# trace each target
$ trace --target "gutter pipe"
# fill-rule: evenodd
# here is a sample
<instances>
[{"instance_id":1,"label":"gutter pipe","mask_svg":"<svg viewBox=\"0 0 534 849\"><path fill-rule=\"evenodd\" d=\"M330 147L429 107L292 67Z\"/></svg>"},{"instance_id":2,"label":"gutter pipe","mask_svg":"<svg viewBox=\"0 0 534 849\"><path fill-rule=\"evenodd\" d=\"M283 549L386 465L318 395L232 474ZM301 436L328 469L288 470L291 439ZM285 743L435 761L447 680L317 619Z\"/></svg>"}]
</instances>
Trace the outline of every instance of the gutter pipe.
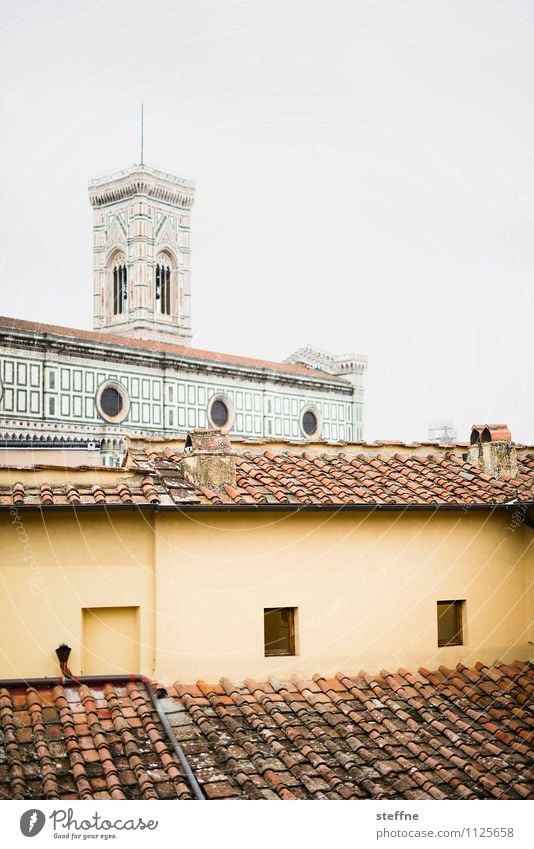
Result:
<instances>
[{"instance_id":1,"label":"gutter pipe","mask_svg":"<svg viewBox=\"0 0 534 849\"><path fill-rule=\"evenodd\" d=\"M89 512L97 510L101 512L125 512L135 510L142 512L152 510L156 512L202 512L206 513L247 512L255 513L264 512L284 512L288 513L311 512L417 512L492 512L502 510L509 511L520 506L528 508L534 505L533 501L524 501L511 505L507 503L464 503L419 504L407 503L401 504L381 503L377 504L361 503L351 503L335 504L331 503L313 504L304 503L300 504L289 503L265 504L186 504L110 504L103 506L96 504L67 504L44 506L37 504L20 504L0 505L0 512L12 512L14 508L17 512L38 511L43 513L70 512Z\"/></svg>"},{"instance_id":2,"label":"gutter pipe","mask_svg":"<svg viewBox=\"0 0 534 849\"><path fill-rule=\"evenodd\" d=\"M161 723L185 773L186 777L195 800L205 800L205 798L188 761L176 738L172 728L156 694L149 680L143 677L143 682L150 696L153 705L157 712Z\"/></svg>"}]
</instances>

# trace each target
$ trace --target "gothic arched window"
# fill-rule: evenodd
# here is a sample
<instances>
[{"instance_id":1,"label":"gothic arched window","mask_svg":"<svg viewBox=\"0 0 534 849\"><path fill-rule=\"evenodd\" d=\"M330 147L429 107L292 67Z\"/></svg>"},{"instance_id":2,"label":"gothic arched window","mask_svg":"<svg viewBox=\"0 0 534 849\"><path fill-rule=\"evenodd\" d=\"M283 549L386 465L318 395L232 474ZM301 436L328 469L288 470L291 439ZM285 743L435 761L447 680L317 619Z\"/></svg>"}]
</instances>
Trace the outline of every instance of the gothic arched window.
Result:
<instances>
[{"instance_id":1,"label":"gothic arched window","mask_svg":"<svg viewBox=\"0 0 534 849\"><path fill-rule=\"evenodd\" d=\"M123 254L119 254L115 258L113 265L113 314L116 315L127 312L128 286L126 261Z\"/></svg>"},{"instance_id":2,"label":"gothic arched window","mask_svg":"<svg viewBox=\"0 0 534 849\"><path fill-rule=\"evenodd\" d=\"M171 285L172 269L168 258L164 255L160 255L157 260L155 275L155 308L157 313L164 315L171 315Z\"/></svg>"}]
</instances>

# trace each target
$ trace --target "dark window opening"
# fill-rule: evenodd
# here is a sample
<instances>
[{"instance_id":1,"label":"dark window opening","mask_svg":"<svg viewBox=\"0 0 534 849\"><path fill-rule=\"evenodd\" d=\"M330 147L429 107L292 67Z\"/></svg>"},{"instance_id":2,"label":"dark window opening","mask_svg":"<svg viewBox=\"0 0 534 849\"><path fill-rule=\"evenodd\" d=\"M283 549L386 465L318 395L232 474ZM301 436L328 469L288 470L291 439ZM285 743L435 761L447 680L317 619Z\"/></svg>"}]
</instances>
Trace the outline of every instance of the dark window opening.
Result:
<instances>
[{"instance_id":1,"label":"dark window opening","mask_svg":"<svg viewBox=\"0 0 534 849\"><path fill-rule=\"evenodd\" d=\"M229 411L227 406L224 401L220 399L216 399L211 406L210 411L210 417L214 426L218 427L222 427L226 425L229 419Z\"/></svg>"},{"instance_id":2,"label":"dark window opening","mask_svg":"<svg viewBox=\"0 0 534 849\"><path fill-rule=\"evenodd\" d=\"M114 267L113 272L113 314L116 315L126 312L127 300L127 270L125 265L119 265Z\"/></svg>"},{"instance_id":3,"label":"dark window opening","mask_svg":"<svg viewBox=\"0 0 534 849\"><path fill-rule=\"evenodd\" d=\"M120 414L123 408L123 400L121 395L114 387L106 387L103 391L100 397L100 405L103 413L107 416L111 418L115 417Z\"/></svg>"},{"instance_id":4,"label":"dark window opening","mask_svg":"<svg viewBox=\"0 0 534 849\"><path fill-rule=\"evenodd\" d=\"M459 600L437 601L438 646L442 646L463 645L463 625L462 618L464 601Z\"/></svg>"},{"instance_id":5,"label":"dark window opening","mask_svg":"<svg viewBox=\"0 0 534 849\"><path fill-rule=\"evenodd\" d=\"M306 410L302 418L302 426L304 431L306 435L311 436L317 432L318 426L318 420L316 414L310 410Z\"/></svg>"},{"instance_id":6,"label":"dark window opening","mask_svg":"<svg viewBox=\"0 0 534 849\"><path fill-rule=\"evenodd\" d=\"M156 267L156 286L155 290L156 308L159 313L165 315L171 315L171 301L170 290L171 270L169 266L158 264Z\"/></svg>"},{"instance_id":7,"label":"dark window opening","mask_svg":"<svg viewBox=\"0 0 534 849\"><path fill-rule=\"evenodd\" d=\"M295 655L295 608L289 607L284 608L264 608L264 636L265 656L290 656Z\"/></svg>"}]
</instances>

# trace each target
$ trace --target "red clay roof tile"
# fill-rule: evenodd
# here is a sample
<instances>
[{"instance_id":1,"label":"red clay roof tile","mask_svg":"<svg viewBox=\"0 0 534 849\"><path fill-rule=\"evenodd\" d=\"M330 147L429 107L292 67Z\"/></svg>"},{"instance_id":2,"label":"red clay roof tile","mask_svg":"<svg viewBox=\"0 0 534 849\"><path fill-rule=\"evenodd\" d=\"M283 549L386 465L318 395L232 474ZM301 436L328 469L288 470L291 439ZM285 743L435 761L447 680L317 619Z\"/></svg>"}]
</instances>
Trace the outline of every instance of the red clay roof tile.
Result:
<instances>
[{"instance_id":1,"label":"red clay roof tile","mask_svg":"<svg viewBox=\"0 0 534 849\"><path fill-rule=\"evenodd\" d=\"M218 686L199 681L196 685L174 684L165 701L168 718L208 799L238 798L327 799L370 798L463 798L534 798L529 776L530 749L531 721L524 707L534 683L532 666L521 662L497 664L430 673L426 671L348 675L340 673L333 680L317 674L312 681L233 682L223 678ZM24 686L10 690L0 687L0 721L6 765L0 765L0 798L191 798L191 793L141 681L132 681L128 686L71 684L48 689ZM32 762L38 767L32 772L25 767ZM494 689L490 695L484 685L490 683ZM497 703L501 719L493 716Z\"/></svg>"},{"instance_id":2,"label":"red clay roof tile","mask_svg":"<svg viewBox=\"0 0 534 849\"><path fill-rule=\"evenodd\" d=\"M534 502L534 455L524 454L520 459L517 477L512 480L490 478L455 455L438 456L382 455L360 455L350 458L344 452L316 456L307 452L300 453L265 451L257 454L249 451L236 454L236 486L227 486L220 493L201 488L197 494L201 503L224 504L267 504L304 505L383 504L404 506L429 505L494 505L515 501ZM143 452L132 452L133 468L146 470L148 463L155 478L171 465L170 454L151 450L149 456ZM176 457L173 470L178 475L180 458Z\"/></svg>"}]
</instances>

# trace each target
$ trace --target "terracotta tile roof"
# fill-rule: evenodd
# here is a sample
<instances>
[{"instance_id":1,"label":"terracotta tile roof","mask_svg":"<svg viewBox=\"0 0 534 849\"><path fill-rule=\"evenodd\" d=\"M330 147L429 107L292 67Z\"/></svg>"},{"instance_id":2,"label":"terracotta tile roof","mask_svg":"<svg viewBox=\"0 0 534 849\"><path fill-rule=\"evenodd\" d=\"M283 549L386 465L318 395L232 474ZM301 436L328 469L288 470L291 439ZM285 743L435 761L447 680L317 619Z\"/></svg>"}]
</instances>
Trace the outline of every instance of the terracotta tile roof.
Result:
<instances>
[{"instance_id":1,"label":"terracotta tile roof","mask_svg":"<svg viewBox=\"0 0 534 849\"><path fill-rule=\"evenodd\" d=\"M245 506L249 505L342 507L346 505L434 507L446 506L492 506L511 502L534 503L534 453L525 453L518 461L518 473L515 479L494 479L454 454L434 455L367 454L287 452L235 453L236 483L215 491L204 486L196 488L182 477L180 470L181 455L169 448L157 450L151 446L144 449L132 449L129 453L129 467L136 473L110 485L68 483L60 485L15 483L11 485L0 485L0 509L12 506L52 508L70 506L80 509L97 505L110 509L118 505L171 507L176 506Z\"/></svg>"},{"instance_id":2,"label":"terracotta tile roof","mask_svg":"<svg viewBox=\"0 0 534 849\"><path fill-rule=\"evenodd\" d=\"M534 453L519 458L517 478L497 480L485 474L454 453L422 455L352 454L343 452L316 454L305 452L275 452L267 450L261 453L248 452L236 453L236 485L216 492L203 489L198 491L202 502L223 505L239 504L338 505L351 504L388 505L445 505L501 504L515 500L534 503ZM178 474L181 456L168 448L158 452L152 446L141 450L132 450L129 456L133 466L159 476L168 487L171 474Z\"/></svg>"},{"instance_id":3,"label":"terracotta tile roof","mask_svg":"<svg viewBox=\"0 0 534 849\"><path fill-rule=\"evenodd\" d=\"M218 685L174 683L161 703L176 737L207 799L241 798L246 799L534 799L532 760L534 719L528 709L534 687L533 665L518 662L428 671L349 675L339 672L333 679L316 674L310 682L302 680L234 683L223 678ZM191 798L190 791L142 683L95 685L4 688L0 683L0 798L136 798Z\"/></svg>"},{"instance_id":4,"label":"terracotta tile roof","mask_svg":"<svg viewBox=\"0 0 534 849\"><path fill-rule=\"evenodd\" d=\"M68 337L77 340L112 346L122 346L152 353L166 353L193 360L203 360L211 362L274 371L286 374L325 380L349 386L348 382L340 377L299 364L279 363L248 357L204 350L176 344L146 340L111 334L106 332L90 331L0 316L0 334L12 331L21 331L36 334L49 334Z\"/></svg>"},{"instance_id":5,"label":"terracotta tile roof","mask_svg":"<svg viewBox=\"0 0 534 849\"><path fill-rule=\"evenodd\" d=\"M104 508L113 507L118 505L146 507L151 505L168 506L173 504L178 500L179 494L172 498L158 478L147 475L133 480L119 481L112 485L102 484L52 484L45 482L38 485L29 485L18 481L11 486L0 486L0 507L38 507L49 508L70 506L83 508L98 505ZM194 503L200 501L193 491L186 490L188 494L188 501Z\"/></svg>"},{"instance_id":6,"label":"terracotta tile roof","mask_svg":"<svg viewBox=\"0 0 534 849\"><path fill-rule=\"evenodd\" d=\"M147 692L140 681L120 687L109 684L101 686L64 686L7 688L0 686L0 736L2 757L0 761L0 798L19 799L142 799L193 798L182 772L178 759L167 741Z\"/></svg>"}]
</instances>

